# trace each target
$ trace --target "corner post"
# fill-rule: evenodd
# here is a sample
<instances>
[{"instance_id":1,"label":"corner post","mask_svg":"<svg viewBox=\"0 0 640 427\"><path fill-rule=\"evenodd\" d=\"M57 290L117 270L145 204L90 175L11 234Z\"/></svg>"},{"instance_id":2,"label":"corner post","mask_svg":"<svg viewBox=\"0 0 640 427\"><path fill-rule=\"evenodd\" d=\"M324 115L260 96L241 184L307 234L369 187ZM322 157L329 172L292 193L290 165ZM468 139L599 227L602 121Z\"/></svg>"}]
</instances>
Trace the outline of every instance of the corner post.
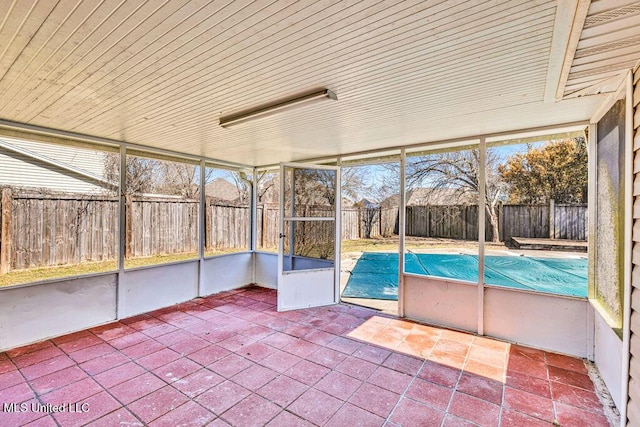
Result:
<instances>
[{"instance_id":1,"label":"corner post","mask_svg":"<svg viewBox=\"0 0 640 427\"><path fill-rule=\"evenodd\" d=\"M405 313L404 294L405 296L404 281L404 265L405 243L406 202L406 149L401 149L400 166L400 192L398 224L398 234L399 238L398 257L398 313L399 317L404 317Z\"/></svg>"},{"instance_id":2,"label":"corner post","mask_svg":"<svg viewBox=\"0 0 640 427\"><path fill-rule=\"evenodd\" d=\"M479 144L479 167L478 188L479 192L478 199L478 256L477 311L477 331L478 335L484 335L484 273L486 218L486 144L485 137L481 137Z\"/></svg>"},{"instance_id":3,"label":"corner post","mask_svg":"<svg viewBox=\"0 0 640 427\"><path fill-rule=\"evenodd\" d=\"M2 188L1 205L1 214L0 249L0 275L8 273L11 268L12 235L12 192L11 188Z\"/></svg>"},{"instance_id":4,"label":"corner post","mask_svg":"<svg viewBox=\"0 0 640 427\"><path fill-rule=\"evenodd\" d=\"M551 239L555 239L556 237L555 224L555 200L550 198L549 203L549 238Z\"/></svg>"},{"instance_id":5,"label":"corner post","mask_svg":"<svg viewBox=\"0 0 640 427\"><path fill-rule=\"evenodd\" d=\"M131 207L126 205L126 181L127 177L126 158L126 145L120 145L119 154L120 166L119 173L118 216L118 231L119 235L118 242L118 276L116 290L116 320L125 317L125 304L126 292L124 292L125 270L125 260L127 248L127 239L130 239L132 234L128 228L131 227L131 221L127 221L127 216L131 211Z\"/></svg>"},{"instance_id":6,"label":"corner post","mask_svg":"<svg viewBox=\"0 0 640 427\"><path fill-rule=\"evenodd\" d=\"M198 256L199 260L198 265L198 273L197 296L203 296L204 283L205 279L204 274L204 266L205 246L206 242L205 238L206 232L205 217L207 208L206 205L206 164L204 160L200 160L199 165L199 174L198 179L200 191L199 192L198 217Z\"/></svg>"}]
</instances>

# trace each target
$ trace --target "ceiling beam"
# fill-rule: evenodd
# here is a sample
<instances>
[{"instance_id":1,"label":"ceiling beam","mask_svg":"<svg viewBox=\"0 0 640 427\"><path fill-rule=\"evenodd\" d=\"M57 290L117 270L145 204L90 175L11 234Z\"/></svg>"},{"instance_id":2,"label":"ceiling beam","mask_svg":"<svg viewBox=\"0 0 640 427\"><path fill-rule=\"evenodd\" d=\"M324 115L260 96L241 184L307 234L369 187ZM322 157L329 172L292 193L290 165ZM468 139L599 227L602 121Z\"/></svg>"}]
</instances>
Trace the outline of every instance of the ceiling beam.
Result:
<instances>
[{"instance_id":1,"label":"ceiling beam","mask_svg":"<svg viewBox=\"0 0 640 427\"><path fill-rule=\"evenodd\" d=\"M520 139L538 135L542 137L546 135L570 132L576 132L586 128L590 122L586 120L529 128L511 130L491 133L470 135L465 137L461 137L442 140L436 140L368 150L339 154L332 156L315 157L298 160L295 162L305 163L334 162L345 157L351 157L367 155L373 155L376 153L385 153L403 149L409 150L414 149L424 149L424 151L429 151L477 144L481 138L485 138L492 143L501 138L507 139L516 138ZM272 169L278 167L280 164L265 164L255 167L258 169Z\"/></svg>"},{"instance_id":2,"label":"ceiling beam","mask_svg":"<svg viewBox=\"0 0 640 427\"><path fill-rule=\"evenodd\" d=\"M558 2L556 11L554 27L548 67L544 98L544 103L552 103L560 101L563 97L564 91L583 27L586 19L591 1L589 0L563 0Z\"/></svg>"},{"instance_id":3,"label":"ceiling beam","mask_svg":"<svg viewBox=\"0 0 640 427\"><path fill-rule=\"evenodd\" d=\"M254 169L250 165L220 160L208 157L192 155L177 151L158 148L117 140L39 126L0 119L0 137L4 136L10 138L20 139L53 144L58 144L114 152L118 151L120 146L135 154L146 153L175 158L177 160L196 162L203 160L208 164L239 169Z\"/></svg>"},{"instance_id":4,"label":"ceiling beam","mask_svg":"<svg viewBox=\"0 0 640 427\"><path fill-rule=\"evenodd\" d=\"M611 77L600 80L595 83L588 86L584 88L568 94L564 97L565 99L581 97L582 96L591 95L615 91L618 87L621 81L626 77L627 71L623 70Z\"/></svg>"}]
</instances>

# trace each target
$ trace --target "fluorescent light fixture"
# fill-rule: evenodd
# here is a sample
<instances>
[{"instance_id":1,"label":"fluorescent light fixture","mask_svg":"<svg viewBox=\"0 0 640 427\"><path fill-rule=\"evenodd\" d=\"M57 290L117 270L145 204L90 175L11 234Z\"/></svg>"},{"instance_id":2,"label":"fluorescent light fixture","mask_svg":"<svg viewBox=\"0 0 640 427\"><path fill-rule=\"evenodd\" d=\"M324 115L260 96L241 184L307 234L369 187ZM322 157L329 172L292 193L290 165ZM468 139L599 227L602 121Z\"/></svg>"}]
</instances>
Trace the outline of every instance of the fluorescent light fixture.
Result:
<instances>
[{"instance_id":1,"label":"fluorescent light fixture","mask_svg":"<svg viewBox=\"0 0 640 427\"><path fill-rule=\"evenodd\" d=\"M219 123L221 127L228 128L253 120L269 116L296 107L330 99L337 100L336 94L327 88L298 95L271 103L262 105L252 109L221 117Z\"/></svg>"}]
</instances>

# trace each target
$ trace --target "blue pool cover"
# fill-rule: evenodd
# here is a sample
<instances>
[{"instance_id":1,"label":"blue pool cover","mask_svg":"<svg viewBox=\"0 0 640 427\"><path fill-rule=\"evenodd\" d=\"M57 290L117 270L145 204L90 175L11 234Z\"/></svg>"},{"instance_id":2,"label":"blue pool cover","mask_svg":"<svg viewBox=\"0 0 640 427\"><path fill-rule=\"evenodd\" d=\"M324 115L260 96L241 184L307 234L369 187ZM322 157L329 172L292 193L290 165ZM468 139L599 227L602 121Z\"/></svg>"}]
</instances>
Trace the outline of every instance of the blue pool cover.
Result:
<instances>
[{"instance_id":1,"label":"blue pool cover","mask_svg":"<svg viewBox=\"0 0 640 427\"><path fill-rule=\"evenodd\" d=\"M485 284L578 297L587 297L587 260L583 258L549 258L514 256L485 256ZM364 252L352 270L348 283L341 295L345 297L397 300L398 253L389 253ZM425 254L407 253L405 257L405 271L409 273L453 279L476 283L478 275L478 257L464 254Z\"/></svg>"}]
</instances>

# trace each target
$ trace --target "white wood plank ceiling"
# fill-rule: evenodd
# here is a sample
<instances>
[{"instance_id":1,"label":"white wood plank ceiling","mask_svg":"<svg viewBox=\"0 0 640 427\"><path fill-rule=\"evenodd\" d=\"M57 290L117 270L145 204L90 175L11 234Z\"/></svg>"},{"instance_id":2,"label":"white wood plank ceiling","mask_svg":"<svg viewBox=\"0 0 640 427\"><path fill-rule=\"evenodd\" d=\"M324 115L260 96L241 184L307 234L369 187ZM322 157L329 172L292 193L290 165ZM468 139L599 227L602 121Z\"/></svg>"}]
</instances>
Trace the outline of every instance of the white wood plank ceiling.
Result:
<instances>
[{"instance_id":1,"label":"white wood plank ceiling","mask_svg":"<svg viewBox=\"0 0 640 427\"><path fill-rule=\"evenodd\" d=\"M640 59L640 1L624 0L597 0L591 2L579 39L564 89L564 98L615 91L629 69L633 67Z\"/></svg>"},{"instance_id":2,"label":"white wood plank ceiling","mask_svg":"<svg viewBox=\"0 0 640 427\"><path fill-rule=\"evenodd\" d=\"M557 2L548 0L488 1L433 0L429 1L241 0L213 1L197 0L0 0L0 119L119 140L252 165L260 165L332 155L589 119L603 96L589 96L552 103L543 102ZM339 99L304 107L229 129L218 126L219 116L323 86L334 91Z\"/></svg>"}]
</instances>

